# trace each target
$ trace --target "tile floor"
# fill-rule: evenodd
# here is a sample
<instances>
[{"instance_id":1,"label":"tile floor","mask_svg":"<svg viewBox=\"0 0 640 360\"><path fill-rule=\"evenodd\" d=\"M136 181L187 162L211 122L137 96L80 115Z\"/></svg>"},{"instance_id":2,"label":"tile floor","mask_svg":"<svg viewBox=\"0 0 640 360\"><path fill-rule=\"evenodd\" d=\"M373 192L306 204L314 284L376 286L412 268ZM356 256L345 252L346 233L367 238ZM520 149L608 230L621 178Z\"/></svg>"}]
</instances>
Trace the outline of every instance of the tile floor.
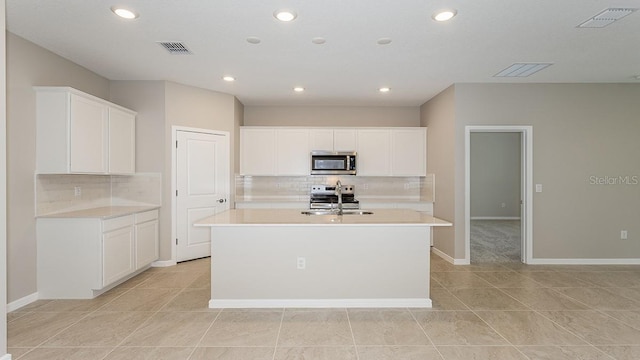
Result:
<instances>
[{"instance_id":1,"label":"tile floor","mask_svg":"<svg viewBox=\"0 0 640 360\"><path fill-rule=\"evenodd\" d=\"M209 297L209 259L196 260L168 268L153 268L94 300L41 300L9 314L8 333L9 352L18 360L52 359L69 360L117 359L138 360L283 359L330 360L353 359L366 360L383 359L406 360L569 359L640 359L640 266L528 266L517 263L487 263L468 266L454 266L435 256L432 261L432 289L433 309L303 309L215 310L206 308Z\"/></svg>"}]
</instances>

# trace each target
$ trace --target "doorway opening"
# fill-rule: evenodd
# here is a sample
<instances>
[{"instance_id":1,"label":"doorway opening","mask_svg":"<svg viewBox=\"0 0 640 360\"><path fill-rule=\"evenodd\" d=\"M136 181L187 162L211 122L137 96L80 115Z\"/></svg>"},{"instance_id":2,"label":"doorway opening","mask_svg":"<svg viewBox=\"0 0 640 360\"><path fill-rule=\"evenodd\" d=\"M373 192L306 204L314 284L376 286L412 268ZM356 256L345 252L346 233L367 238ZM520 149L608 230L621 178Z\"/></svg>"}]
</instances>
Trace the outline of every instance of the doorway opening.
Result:
<instances>
[{"instance_id":1,"label":"doorway opening","mask_svg":"<svg viewBox=\"0 0 640 360\"><path fill-rule=\"evenodd\" d=\"M465 178L465 263L502 262L520 262L527 263L531 261L533 244L532 233L532 126L467 126L465 133L465 163L466 167Z\"/></svg>"}]
</instances>

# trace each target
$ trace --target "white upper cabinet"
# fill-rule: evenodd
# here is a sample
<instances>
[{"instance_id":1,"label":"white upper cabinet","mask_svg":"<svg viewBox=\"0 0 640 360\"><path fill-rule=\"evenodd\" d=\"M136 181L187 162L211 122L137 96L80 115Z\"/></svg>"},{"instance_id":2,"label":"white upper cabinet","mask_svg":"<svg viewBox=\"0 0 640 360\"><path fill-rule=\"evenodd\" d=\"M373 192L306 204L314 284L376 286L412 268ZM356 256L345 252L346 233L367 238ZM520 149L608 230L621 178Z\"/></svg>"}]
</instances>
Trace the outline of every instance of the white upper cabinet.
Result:
<instances>
[{"instance_id":1,"label":"white upper cabinet","mask_svg":"<svg viewBox=\"0 0 640 360\"><path fill-rule=\"evenodd\" d=\"M114 108L109 108L109 143L108 151L109 167L109 173L118 174L131 174L135 173L135 114Z\"/></svg>"},{"instance_id":2,"label":"white upper cabinet","mask_svg":"<svg viewBox=\"0 0 640 360\"><path fill-rule=\"evenodd\" d=\"M357 151L357 176L426 176L426 128L398 128L318 128L296 127L259 127L247 126L240 129L241 140L240 169L242 175L285 176L305 176L310 174L310 151L318 150L333 151Z\"/></svg>"},{"instance_id":3,"label":"white upper cabinet","mask_svg":"<svg viewBox=\"0 0 640 360\"><path fill-rule=\"evenodd\" d=\"M310 151L334 151L334 130L330 128L325 129L310 129L309 137L310 141Z\"/></svg>"},{"instance_id":4,"label":"white upper cabinet","mask_svg":"<svg viewBox=\"0 0 640 360\"><path fill-rule=\"evenodd\" d=\"M338 152L343 151L356 151L357 145L356 129L349 128L341 129L325 128L327 129L310 129L310 150L317 150L334 151Z\"/></svg>"},{"instance_id":5,"label":"white upper cabinet","mask_svg":"<svg viewBox=\"0 0 640 360\"><path fill-rule=\"evenodd\" d=\"M36 172L41 173L122 174L130 174L135 172L135 112L68 87L36 87L36 108L37 126L36 137Z\"/></svg>"},{"instance_id":6,"label":"white upper cabinet","mask_svg":"<svg viewBox=\"0 0 640 360\"><path fill-rule=\"evenodd\" d=\"M275 129L271 128L249 128L243 127L240 131L240 173L244 175L275 175L276 147Z\"/></svg>"},{"instance_id":7,"label":"white upper cabinet","mask_svg":"<svg viewBox=\"0 0 640 360\"><path fill-rule=\"evenodd\" d=\"M410 128L406 129L391 129L391 174L394 176L426 176L426 128Z\"/></svg>"},{"instance_id":8,"label":"white upper cabinet","mask_svg":"<svg viewBox=\"0 0 640 360\"><path fill-rule=\"evenodd\" d=\"M359 129L357 132L357 176L391 176L390 132L390 129Z\"/></svg>"},{"instance_id":9,"label":"white upper cabinet","mask_svg":"<svg viewBox=\"0 0 640 360\"><path fill-rule=\"evenodd\" d=\"M281 175L309 175L310 171L309 128L245 127L240 129L240 159L240 172L244 175L268 176Z\"/></svg>"},{"instance_id":10,"label":"white upper cabinet","mask_svg":"<svg viewBox=\"0 0 640 360\"><path fill-rule=\"evenodd\" d=\"M357 133L356 129L334 129L333 133L333 137L334 151L343 151L349 152L356 151L357 147Z\"/></svg>"},{"instance_id":11,"label":"white upper cabinet","mask_svg":"<svg viewBox=\"0 0 640 360\"><path fill-rule=\"evenodd\" d=\"M310 175L309 130L304 128L299 129L280 129L276 130L276 175Z\"/></svg>"},{"instance_id":12,"label":"white upper cabinet","mask_svg":"<svg viewBox=\"0 0 640 360\"><path fill-rule=\"evenodd\" d=\"M107 173L107 165L108 117L109 109L105 104L94 100L73 94L70 95L69 127L70 133L69 138L70 172L75 173ZM48 139L54 141L59 139Z\"/></svg>"}]
</instances>

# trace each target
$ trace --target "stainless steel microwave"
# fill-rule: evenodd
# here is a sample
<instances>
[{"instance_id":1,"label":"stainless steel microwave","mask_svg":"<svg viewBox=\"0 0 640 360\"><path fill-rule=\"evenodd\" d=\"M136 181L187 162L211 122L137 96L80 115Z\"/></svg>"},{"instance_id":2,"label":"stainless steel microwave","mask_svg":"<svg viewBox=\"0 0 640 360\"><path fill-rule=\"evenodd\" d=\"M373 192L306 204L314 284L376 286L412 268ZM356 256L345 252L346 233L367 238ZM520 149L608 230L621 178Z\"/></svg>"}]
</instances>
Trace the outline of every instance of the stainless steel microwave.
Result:
<instances>
[{"instance_id":1,"label":"stainless steel microwave","mask_svg":"<svg viewBox=\"0 0 640 360\"><path fill-rule=\"evenodd\" d=\"M311 151L311 175L356 175L356 164L357 152L342 152L320 151Z\"/></svg>"}]
</instances>

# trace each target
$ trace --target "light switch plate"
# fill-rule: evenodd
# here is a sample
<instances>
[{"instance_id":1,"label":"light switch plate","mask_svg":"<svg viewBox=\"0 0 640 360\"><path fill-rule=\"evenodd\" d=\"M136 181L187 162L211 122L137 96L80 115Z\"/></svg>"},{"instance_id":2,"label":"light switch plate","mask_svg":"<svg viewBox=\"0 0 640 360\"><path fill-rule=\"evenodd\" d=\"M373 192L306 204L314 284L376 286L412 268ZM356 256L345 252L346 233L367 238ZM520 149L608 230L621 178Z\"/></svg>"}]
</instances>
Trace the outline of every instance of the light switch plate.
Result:
<instances>
[{"instance_id":1,"label":"light switch plate","mask_svg":"<svg viewBox=\"0 0 640 360\"><path fill-rule=\"evenodd\" d=\"M535 186L535 190L537 193L541 193L543 190L542 184L536 184Z\"/></svg>"}]
</instances>

